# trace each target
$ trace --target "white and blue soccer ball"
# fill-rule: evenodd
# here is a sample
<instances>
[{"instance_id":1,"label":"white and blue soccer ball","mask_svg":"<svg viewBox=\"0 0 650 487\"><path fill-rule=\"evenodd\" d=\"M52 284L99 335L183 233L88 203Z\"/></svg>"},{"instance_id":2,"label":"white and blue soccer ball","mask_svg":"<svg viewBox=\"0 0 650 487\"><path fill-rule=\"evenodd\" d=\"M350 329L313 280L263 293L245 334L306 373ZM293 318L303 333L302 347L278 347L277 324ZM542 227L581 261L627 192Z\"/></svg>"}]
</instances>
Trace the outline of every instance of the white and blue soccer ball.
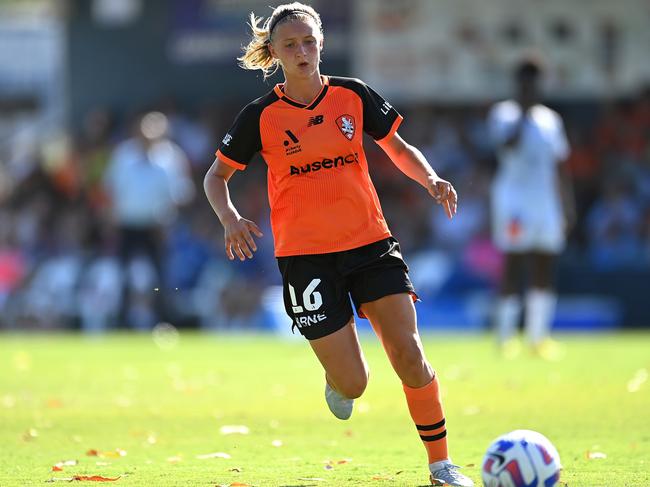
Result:
<instances>
[{"instance_id":1,"label":"white and blue soccer ball","mask_svg":"<svg viewBox=\"0 0 650 487\"><path fill-rule=\"evenodd\" d=\"M540 433L528 430L516 430L499 437L493 441L486 451L482 465L482 478L484 487L555 487L559 482L561 466L559 454L551 442Z\"/></svg>"}]
</instances>

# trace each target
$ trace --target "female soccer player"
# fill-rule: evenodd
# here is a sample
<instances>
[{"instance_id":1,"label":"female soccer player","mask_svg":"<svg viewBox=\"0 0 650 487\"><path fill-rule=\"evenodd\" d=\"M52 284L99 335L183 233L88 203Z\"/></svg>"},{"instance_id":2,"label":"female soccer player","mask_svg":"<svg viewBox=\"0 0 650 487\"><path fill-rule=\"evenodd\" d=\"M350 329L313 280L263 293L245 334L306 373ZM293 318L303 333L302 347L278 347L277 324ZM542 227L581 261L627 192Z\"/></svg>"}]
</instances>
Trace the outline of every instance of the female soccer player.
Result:
<instances>
[{"instance_id":1,"label":"female soccer player","mask_svg":"<svg viewBox=\"0 0 650 487\"><path fill-rule=\"evenodd\" d=\"M253 236L263 236L257 224L240 216L229 197L228 182L236 169L243 170L256 152L260 152L268 167L268 188L275 252L283 280L285 307L295 326L306 337L325 371L325 399L335 417L348 420L352 412L353 399L361 396L368 382L368 369L356 333L350 296L360 316L368 318L384 347L392 365L403 384L409 410L428 454L430 476L433 485L474 486L472 481L460 473L448 456L445 421L436 375L426 359L418 333L413 302L416 296L398 242L390 234L369 174L362 143L363 131L372 136L402 172L425 187L435 201L444 207L449 219L456 213L457 195L451 184L438 176L418 149L406 143L396 132L403 118L388 102L360 80L320 75L319 64L324 39L319 13L305 4L295 3L278 6L263 24L251 13L252 39L240 60L245 69L261 69L267 76L281 66L286 80L266 95L248 104L239 114L219 148L204 181L205 192L225 231L225 251L230 260L252 258L256 247Z\"/></svg>"}]
</instances>

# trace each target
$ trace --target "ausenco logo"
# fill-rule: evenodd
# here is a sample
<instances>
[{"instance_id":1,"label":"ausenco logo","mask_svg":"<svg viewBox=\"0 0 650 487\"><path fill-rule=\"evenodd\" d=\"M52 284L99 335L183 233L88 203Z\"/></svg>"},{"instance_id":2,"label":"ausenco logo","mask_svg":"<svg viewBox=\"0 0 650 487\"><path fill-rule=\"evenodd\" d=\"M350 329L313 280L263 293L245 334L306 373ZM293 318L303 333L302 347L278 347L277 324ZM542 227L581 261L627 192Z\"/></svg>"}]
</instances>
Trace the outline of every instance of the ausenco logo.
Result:
<instances>
[{"instance_id":1,"label":"ausenco logo","mask_svg":"<svg viewBox=\"0 0 650 487\"><path fill-rule=\"evenodd\" d=\"M344 156L337 156L332 159L328 158L324 158L323 160L314 162L299 166L290 165L290 175L298 175L318 171L322 169L331 169L345 166L346 164L359 163L358 153L356 153L351 153Z\"/></svg>"}]
</instances>

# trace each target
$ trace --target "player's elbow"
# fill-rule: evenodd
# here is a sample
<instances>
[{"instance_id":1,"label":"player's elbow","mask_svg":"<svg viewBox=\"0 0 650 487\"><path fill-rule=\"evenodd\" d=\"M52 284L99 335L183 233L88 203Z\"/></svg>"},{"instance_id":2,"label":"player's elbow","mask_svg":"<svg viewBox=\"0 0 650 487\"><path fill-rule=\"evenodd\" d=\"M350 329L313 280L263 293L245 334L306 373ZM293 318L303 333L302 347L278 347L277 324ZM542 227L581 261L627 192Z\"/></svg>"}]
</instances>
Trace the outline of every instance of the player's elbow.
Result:
<instances>
[{"instance_id":1,"label":"player's elbow","mask_svg":"<svg viewBox=\"0 0 650 487\"><path fill-rule=\"evenodd\" d=\"M208 197L213 194L218 182L219 182L220 178L225 185L225 179L214 172L213 168L210 168L206 173L203 180L203 188L205 193Z\"/></svg>"}]
</instances>

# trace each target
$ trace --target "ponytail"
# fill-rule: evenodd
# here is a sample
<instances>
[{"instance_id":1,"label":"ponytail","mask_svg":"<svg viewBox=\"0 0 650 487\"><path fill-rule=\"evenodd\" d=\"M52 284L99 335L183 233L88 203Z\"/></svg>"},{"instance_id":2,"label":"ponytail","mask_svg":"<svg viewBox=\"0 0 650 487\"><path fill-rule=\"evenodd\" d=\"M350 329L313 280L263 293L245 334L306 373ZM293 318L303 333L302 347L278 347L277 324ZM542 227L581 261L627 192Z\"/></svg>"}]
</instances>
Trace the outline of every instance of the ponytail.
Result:
<instances>
[{"instance_id":1,"label":"ponytail","mask_svg":"<svg viewBox=\"0 0 650 487\"><path fill-rule=\"evenodd\" d=\"M322 34L322 24L319 14L310 6L297 2L278 6L270 17L265 21L251 12L250 17L251 39L244 49L244 54L237 58L242 69L254 70L259 69L263 71L265 79L275 73L280 65L280 61L272 56L269 48L272 31L280 24L287 20L294 20L298 18L311 18L316 24Z\"/></svg>"},{"instance_id":2,"label":"ponytail","mask_svg":"<svg viewBox=\"0 0 650 487\"><path fill-rule=\"evenodd\" d=\"M265 79L275 73L279 65L279 61L273 58L269 49L270 39L270 34L268 28L270 22L270 18L265 21L260 27L259 23L264 19L256 17L251 11L250 18L250 25L252 33L252 38L244 50L244 54L238 58L239 64L243 69L254 70L259 69L263 71Z\"/></svg>"}]
</instances>

